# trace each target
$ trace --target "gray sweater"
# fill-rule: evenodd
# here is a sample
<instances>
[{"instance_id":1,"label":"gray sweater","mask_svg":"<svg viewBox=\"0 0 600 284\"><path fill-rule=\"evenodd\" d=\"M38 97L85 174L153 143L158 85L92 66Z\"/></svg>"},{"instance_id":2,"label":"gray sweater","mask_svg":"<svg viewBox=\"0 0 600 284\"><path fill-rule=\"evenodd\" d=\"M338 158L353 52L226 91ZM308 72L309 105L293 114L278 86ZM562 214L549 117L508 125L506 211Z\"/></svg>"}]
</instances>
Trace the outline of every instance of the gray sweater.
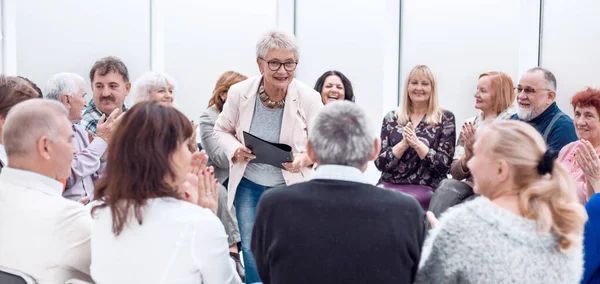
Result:
<instances>
[{"instance_id":1,"label":"gray sweater","mask_svg":"<svg viewBox=\"0 0 600 284\"><path fill-rule=\"evenodd\" d=\"M199 127L202 146L209 157L208 166L213 166L215 176L219 181L221 183L227 179L229 175L229 160L221 147L213 136L215 123L220 113L215 104L205 110L200 117L199 122Z\"/></svg>"},{"instance_id":2,"label":"gray sweater","mask_svg":"<svg viewBox=\"0 0 600 284\"><path fill-rule=\"evenodd\" d=\"M513 214L493 203L485 197L479 197L472 201L452 208L442 215L438 227L430 231L423 248L419 269L415 283L558 283L579 283L582 276L583 258L581 246L574 247L565 253L557 249L557 237L553 235L540 235L536 230L536 222Z\"/></svg>"}]
</instances>

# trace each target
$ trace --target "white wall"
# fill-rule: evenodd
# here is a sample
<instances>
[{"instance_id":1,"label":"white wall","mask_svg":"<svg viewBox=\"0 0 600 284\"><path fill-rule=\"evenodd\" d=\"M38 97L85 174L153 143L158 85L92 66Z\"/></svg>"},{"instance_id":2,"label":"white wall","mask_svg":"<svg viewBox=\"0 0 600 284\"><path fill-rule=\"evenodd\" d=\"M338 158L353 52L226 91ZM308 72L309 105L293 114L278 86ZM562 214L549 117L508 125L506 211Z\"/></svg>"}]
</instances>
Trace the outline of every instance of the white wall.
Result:
<instances>
[{"instance_id":1,"label":"white wall","mask_svg":"<svg viewBox=\"0 0 600 284\"><path fill-rule=\"evenodd\" d=\"M386 16L398 19L399 9L392 15L386 14L386 1L368 1L354 0L345 1L342 6L338 0L323 0L319 1L298 1L296 12L296 34L299 42L300 54L300 61L296 73L297 78L310 86L314 86L318 78L326 71L335 69L345 74L352 82L357 103L363 107L372 121L375 130L379 135L383 114L382 103L385 95L395 98L396 94L384 94L384 80L387 55L385 51L386 32L383 28L386 22ZM371 163L368 173L369 180L376 183L380 174Z\"/></svg>"},{"instance_id":2,"label":"white wall","mask_svg":"<svg viewBox=\"0 0 600 284\"><path fill-rule=\"evenodd\" d=\"M502 71L510 75L514 80L518 80L519 46L519 0L465 0L443 1L404 0L402 8L401 40L401 64L400 68L403 91L406 78L411 69L418 64L428 65L434 73L438 82L439 101L442 107L455 113L458 132L465 119L475 115L473 95L476 89L478 77L481 73L489 71Z\"/></svg>"},{"instance_id":3,"label":"white wall","mask_svg":"<svg viewBox=\"0 0 600 284\"><path fill-rule=\"evenodd\" d=\"M600 84L598 68L600 64L600 54L597 49L600 44L600 19L597 14L600 9L600 2L596 0L565 1L561 0L544 0L543 11L543 30L541 60L541 65L554 73L557 79L558 88L557 92L558 96L557 100L561 109L571 116L573 112L570 101L573 95L587 86L598 88Z\"/></svg>"},{"instance_id":4,"label":"white wall","mask_svg":"<svg viewBox=\"0 0 600 284\"><path fill-rule=\"evenodd\" d=\"M226 71L231 70L250 76L260 75L256 62L255 49L256 42L264 32L277 26L277 0L263 0L245 1L241 0L219 1L202 1L170 0L163 4L163 14L165 18L164 34L165 38L165 71L174 77L178 82L179 90L176 96L177 106L189 117L196 120L206 108L218 77Z\"/></svg>"},{"instance_id":5,"label":"white wall","mask_svg":"<svg viewBox=\"0 0 600 284\"><path fill-rule=\"evenodd\" d=\"M96 60L109 55L117 56L127 65L131 80L150 68L150 53L149 45L150 31L149 0L89 0L85 1L67 0L59 2L40 0L17 1L16 14L17 74L27 77L43 88L47 79L52 75L59 72L73 72L83 76L89 84L89 71Z\"/></svg>"}]
</instances>

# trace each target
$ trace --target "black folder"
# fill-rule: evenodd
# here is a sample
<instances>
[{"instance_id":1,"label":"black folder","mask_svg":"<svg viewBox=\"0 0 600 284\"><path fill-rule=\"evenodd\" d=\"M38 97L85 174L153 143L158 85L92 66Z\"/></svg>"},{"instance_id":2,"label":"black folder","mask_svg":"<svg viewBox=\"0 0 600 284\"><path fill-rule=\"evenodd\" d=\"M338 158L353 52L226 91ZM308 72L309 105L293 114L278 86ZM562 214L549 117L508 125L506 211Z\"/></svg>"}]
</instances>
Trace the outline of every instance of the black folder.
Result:
<instances>
[{"instance_id":1,"label":"black folder","mask_svg":"<svg viewBox=\"0 0 600 284\"><path fill-rule=\"evenodd\" d=\"M289 162L293 162L293 158L292 147L286 144L268 142L245 131L243 133L246 148L249 148L256 157L256 158L250 161L250 163L259 163L268 164L272 166L280 168L286 170L281 163Z\"/></svg>"}]
</instances>

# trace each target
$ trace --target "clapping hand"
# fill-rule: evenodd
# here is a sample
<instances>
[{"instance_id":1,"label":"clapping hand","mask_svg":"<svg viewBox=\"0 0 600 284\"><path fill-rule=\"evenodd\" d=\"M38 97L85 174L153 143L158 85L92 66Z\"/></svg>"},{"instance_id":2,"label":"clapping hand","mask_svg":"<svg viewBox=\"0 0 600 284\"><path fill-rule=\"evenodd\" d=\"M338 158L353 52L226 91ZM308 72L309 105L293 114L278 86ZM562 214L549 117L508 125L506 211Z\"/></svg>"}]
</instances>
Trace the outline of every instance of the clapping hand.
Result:
<instances>
[{"instance_id":1,"label":"clapping hand","mask_svg":"<svg viewBox=\"0 0 600 284\"><path fill-rule=\"evenodd\" d=\"M418 137L417 137L415 132L414 127L411 122L408 122L406 126L404 128L403 136L406 141L406 142L411 148L415 149L420 146L421 142Z\"/></svg>"},{"instance_id":2,"label":"clapping hand","mask_svg":"<svg viewBox=\"0 0 600 284\"><path fill-rule=\"evenodd\" d=\"M218 197L219 193L218 188L219 186L218 181L214 177L214 171L213 167L206 167L208 157L204 151L193 153L192 158L190 172L187 174L186 179L180 187L185 199L190 202L211 210L215 215L218 208Z\"/></svg>"},{"instance_id":3,"label":"clapping hand","mask_svg":"<svg viewBox=\"0 0 600 284\"><path fill-rule=\"evenodd\" d=\"M475 139L475 128L471 122L467 122L462 126L461 137L461 138L464 144L465 154L467 160L472 157L473 153L473 146Z\"/></svg>"},{"instance_id":4,"label":"clapping hand","mask_svg":"<svg viewBox=\"0 0 600 284\"><path fill-rule=\"evenodd\" d=\"M576 150L576 161L582 170L586 179L586 183L590 183L597 184L600 182L600 159L597 154L596 151L590 142L582 139ZM597 190L598 186L593 186Z\"/></svg>"}]
</instances>

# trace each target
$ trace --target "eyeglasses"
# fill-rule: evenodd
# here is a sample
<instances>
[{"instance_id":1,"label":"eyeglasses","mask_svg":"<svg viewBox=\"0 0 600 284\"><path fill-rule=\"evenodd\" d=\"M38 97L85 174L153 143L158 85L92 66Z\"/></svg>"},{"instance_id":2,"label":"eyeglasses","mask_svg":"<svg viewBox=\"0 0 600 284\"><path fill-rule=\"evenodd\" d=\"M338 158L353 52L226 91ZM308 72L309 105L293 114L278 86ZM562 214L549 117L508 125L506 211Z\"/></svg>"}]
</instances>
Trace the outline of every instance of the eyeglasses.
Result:
<instances>
[{"instance_id":1,"label":"eyeglasses","mask_svg":"<svg viewBox=\"0 0 600 284\"><path fill-rule=\"evenodd\" d=\"M547 89L546 87L545 89L539 88L541 89L536 89L529 87L524 87L526 88L520 87L515 87L514 89L516 93L526 92L524 93L527 94L532 94L537 92L538 91L543 90L552 91L551 89Z\"/></svg>"},{"instance_id":2,"label":"eyeglasses","mask_svg":"<svg viewBox=\"0 0 600 284\"><path fill-rule=\"evenodd\" d=\"M288 71L293 71L296 69L298 62L282 62L284 63L275 60L267 61L263 58L259 58L262 60L267 62L268 68L272 71L278 71L281 67L283 65L285 70Z\"/></svg>"}]
</instances>

